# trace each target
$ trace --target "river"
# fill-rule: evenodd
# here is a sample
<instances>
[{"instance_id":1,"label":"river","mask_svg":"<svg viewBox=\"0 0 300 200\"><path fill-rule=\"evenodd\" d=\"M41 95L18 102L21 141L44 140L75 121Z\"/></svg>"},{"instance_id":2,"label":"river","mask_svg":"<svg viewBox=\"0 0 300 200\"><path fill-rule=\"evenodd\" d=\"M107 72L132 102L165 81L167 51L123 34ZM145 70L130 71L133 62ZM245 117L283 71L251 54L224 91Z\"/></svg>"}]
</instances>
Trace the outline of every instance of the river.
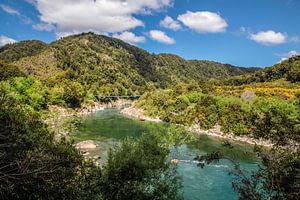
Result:
<instances>
[{"instance_id":1,"label":"river","mask_svg":"<svg viewBox=\"0 0 300 200\"><path fill-rule=\"evenodd\" d=\"M237 195L233 190L231 186L232 177L227 174L232 169L232 165L227 161L223 160L218 163L205 166L202 170L193 160L196 155L210 153L217 150L222 150L225 154L238 161L243 169L250 171L257 169L257 161L252 152L253 146L244 143L232 142L233 148L225 148L222 144L222 140L218 138L214 138L206 136L201 136L195 140L179 147L171 149L170 154L170 159L179 159L178 170L183 182L182 192L185 200L231 200L237 199ZM142 134L154 129L158 130L168 125L161 123L156 123L144 122L128 118L123 115L116 109L106 109L93 114L84 118L78 126L76 133L72 134L72 138L77 142L87 140L94 140L98 144L96 149L89 154L92 157L100 154L103 163L107 157L107 151L121 140L127 137L138 137Z\"/></svg>"}]
</instances>

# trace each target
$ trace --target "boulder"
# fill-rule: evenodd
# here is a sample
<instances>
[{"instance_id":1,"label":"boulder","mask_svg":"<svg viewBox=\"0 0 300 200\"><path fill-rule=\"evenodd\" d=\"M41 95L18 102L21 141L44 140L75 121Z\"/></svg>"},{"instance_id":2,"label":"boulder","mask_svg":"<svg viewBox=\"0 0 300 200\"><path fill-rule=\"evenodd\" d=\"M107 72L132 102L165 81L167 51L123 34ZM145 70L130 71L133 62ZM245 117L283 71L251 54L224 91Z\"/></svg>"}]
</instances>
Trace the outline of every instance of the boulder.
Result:
<instances>
[{"instance_id":1,"label":"boulder","mask_svg":"<svg viewBox=\"0 0 300 200\"><path fill-rule=\"evenodd\" d=\"M95 149L97 147L96 143L92 140L86 140L88 141L83 141L76 144L75 147L77 149L82 150Z\"/></svg>"}]
</instances>

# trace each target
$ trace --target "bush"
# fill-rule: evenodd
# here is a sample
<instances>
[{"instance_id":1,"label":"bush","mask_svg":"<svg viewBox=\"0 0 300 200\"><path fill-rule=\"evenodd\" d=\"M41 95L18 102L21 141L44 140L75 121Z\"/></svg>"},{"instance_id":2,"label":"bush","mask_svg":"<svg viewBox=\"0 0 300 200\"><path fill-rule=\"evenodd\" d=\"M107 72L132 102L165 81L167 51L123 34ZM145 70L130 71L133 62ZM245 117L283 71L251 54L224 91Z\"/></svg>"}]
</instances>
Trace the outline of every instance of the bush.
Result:
<instances>
[{"instance_id":1,"label":"bush","mask_svg":"<svg viewBox=\"0 0 300 200\"><path fill-rule=\"evenodd\" d=\"M41 110L46 108L47 106L47 99L46 88L41 82L36 79L32 77L26 77L28 78L21 77L17 77L9 80L5 82L2 82L2 84L6 85L7 88L16 95L16 99L20 102L29 106L35 110Z\"/></svg>"},{"instance_id":2,"label":"bush","mask_svg":"<svg viewBox=\"0 0 300 200\"><path fill-rule=\"evenodd\" d=\"M24 72L21 71L17 66L5 63L0 60L0 81L1 81L7 80L14 77L23 77L25 76Z\"/></svg>"},{"instance_id":3,"label":"bush","mask_svg":"<svg viewBox=\"0 0 300 200\"><path fill-rule=\"evenodd\" d=\"M107 164L104 169L103 176L102 188L104 199L112 199L119 200L132 199L149 200L156 199L158 200L181 199L178 195L179 180L176 174L176 170L166 161L169 153L169 149L162 146L156 137L149 135L145 135L136 141L129 139L125 140L121 145L110 152Z\"/></svg>"}]
</instances>

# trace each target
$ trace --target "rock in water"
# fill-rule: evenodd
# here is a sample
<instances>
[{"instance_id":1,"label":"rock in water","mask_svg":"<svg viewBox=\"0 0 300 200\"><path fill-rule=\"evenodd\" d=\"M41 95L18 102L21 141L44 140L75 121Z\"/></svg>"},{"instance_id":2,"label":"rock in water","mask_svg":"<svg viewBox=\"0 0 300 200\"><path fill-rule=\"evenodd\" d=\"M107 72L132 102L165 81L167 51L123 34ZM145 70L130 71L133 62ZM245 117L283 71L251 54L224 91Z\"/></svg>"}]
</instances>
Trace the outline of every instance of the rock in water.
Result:
<instances>
[{"instance_id":1,"label":"rock in water","mask_svg":"<svg viewBox=\"0 0 300 200\"><path fill-rule=\"evenodd\" d=\"M92 140L85 140L87 141L83 141L76 144L75 147L76 149L80 150L95 149L97 147L96 143Z\"/></svg>"}]
</instances>

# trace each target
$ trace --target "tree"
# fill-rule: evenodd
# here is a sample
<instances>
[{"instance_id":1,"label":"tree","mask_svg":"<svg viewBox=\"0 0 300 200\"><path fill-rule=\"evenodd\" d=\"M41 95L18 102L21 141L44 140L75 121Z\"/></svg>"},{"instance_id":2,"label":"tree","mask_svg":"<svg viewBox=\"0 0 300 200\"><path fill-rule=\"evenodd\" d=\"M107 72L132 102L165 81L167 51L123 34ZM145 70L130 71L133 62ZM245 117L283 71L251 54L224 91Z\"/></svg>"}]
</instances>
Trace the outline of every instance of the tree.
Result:
<instances>
[{"instance_id":1,"label":"tree","mask_svg":"<svg viewBox=\"0 0 300 200\"><path fill-rule=\"evenodd\" d=\"M160 145L158 139L150 135L145 135L136 141L129 139L125 140L120 146L110 151L108 161L103 171L102 190L104 199L127 200L135 199L136 200L166 200L173 199L171 200L182 199L178 195L178 190L180 183L176 174L176 169L166 161L169 151L169 149Z\"/></svg>"},{"instance_id":2,"label":"tree","mask_svg":"<svg viewBox=\"0 0 300 200\"><path fill-rule=\"evenodd\" d=\"M80 107L80 106L83 101L85 95L83 86L80 83L71 81L66 81L64 84L64 89L63 98L65 102L66 102L68 106L73 108Z\"/></svg>"},{"instance_id":3,"label":"tree","mask_svg":"<svg viewBox=\"0 0 300 200\"><path fill-rule=\"evenodd\" d=\"M35 110L41 110L47 108L46 87L40 81L33 77L30 76L25 78L23 77L16 77L11 79L7 82L9 85L11 92L14 92L18 101L29 106Z\"/></svg>"},{"instance_id":4,"label":"tree","mask_svg":"<svg viewBox=\"0 0 300 200\"><path fill-rule=\"evenodd\" d=\"M21 77L25 76L25 73L21 71L18 67L14 65L8 64L0 60L0 81L7 80L14 77Z\"/></svg>"}]
</instances>

